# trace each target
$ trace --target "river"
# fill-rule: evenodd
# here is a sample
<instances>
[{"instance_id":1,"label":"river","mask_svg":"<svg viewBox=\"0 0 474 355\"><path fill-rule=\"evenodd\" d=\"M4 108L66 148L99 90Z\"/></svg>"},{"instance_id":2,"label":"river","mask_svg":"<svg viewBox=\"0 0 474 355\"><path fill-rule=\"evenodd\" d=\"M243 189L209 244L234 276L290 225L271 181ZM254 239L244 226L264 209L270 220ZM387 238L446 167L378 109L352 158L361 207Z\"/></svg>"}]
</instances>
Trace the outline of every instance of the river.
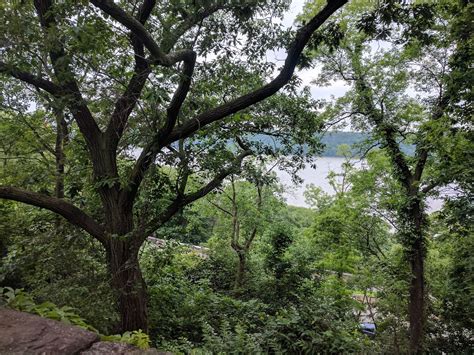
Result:
<instances>
[{"instance_id":1,"label":"river","mask_svg":"<svg viewBox=\"0 0 474 355\"><path fill-rule=\"evenodd\" d=\"M316 159L316 170L308 166L297 174L303 179L303 184L295 186L290 177L286 172L280 170L276 170L277 175L282 183L285 187L285 193L284 195L289 205L308 207L308 206L305 202L304 195L307 185L313 184L321 188L325 192L332 195L334 192L327 179L329 172L333 171L339 174L342 170L342 163L344 162L344 158L338 157L321 157ZM430 199L428 201L429 212L433 212L439 210L442 206L442 199ZM355 161L355 167L361 167L363 163L359 161Z\"/></svg>"}]
</instances>

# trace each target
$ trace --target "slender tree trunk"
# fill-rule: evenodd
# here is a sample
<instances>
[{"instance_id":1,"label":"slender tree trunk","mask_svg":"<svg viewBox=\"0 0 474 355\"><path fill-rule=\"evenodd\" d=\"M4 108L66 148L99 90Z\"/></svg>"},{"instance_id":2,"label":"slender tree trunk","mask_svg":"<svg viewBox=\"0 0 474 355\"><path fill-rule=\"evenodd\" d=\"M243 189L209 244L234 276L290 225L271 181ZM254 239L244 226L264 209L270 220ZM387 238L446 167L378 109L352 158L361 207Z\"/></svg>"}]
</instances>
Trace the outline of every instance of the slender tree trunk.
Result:
<instances>
[{"instance_id":1,"label":"slender tree trunk","mask_svg":"<svg viewBox=\"0 0 474 355\"><path fill-rule=\"evenodd\" d=\"M414 246L410 262L412 276L410 285L409 314L410 328L409 326L410 338L410 353L421 353L423 348L424 328L425 309L424 280L424 262L422 242L418 240L416 241L417 246Z\"/></svg>"},{"instance_id":2,"label":"slender tree trunk","mask_svg":"<svg viewBox=\"0 0 474 355\"><path fill-rule=\"evenodd\" d=\"M130 245L129 240L124 240L120 237L113 237L109 244L107 252L109 267L112 276L111 283L112 288L116 291L118 298L118 308L120 315L120 330L123 332L141 329L144 333L148 331L147 316L147 300L146 285L142 276L138 261L138 251Z\"/></svg>"},{"instance_id":3,"label":"slender tree trunk","mask_svg":"<svg viewBox=\"0 0 474 355\"><path fill-rule=\"evenodd\" d=\"M423 211L419 200L415 200L409 211L411 230L411 238L410 248L408 254L411 271L411 277L409 291L409 303L408 307L409 315L409 339L410 353L418 354L423 352L425 317L425 290L424 267L425 246L423 229L425 220Z\"/></svg>"},{"instance_id":4,"label":"slender tree trunk","mask_svg":"<svg viewBox=\"0 0 474 355\"><path fill-rule=\"evenodd\" d=\"M56 171L55 196L59 198L64 198L64 175L65 159L64 148L68 138L68 130L66 121L65 121L63 112L55 108L56 124L57 128L56 136L55 149Z\"/></svg>"},{"instance_id":5,"label":"slender tree trunk","mask_svg":"<svg viewBox=\"0 0 474 355\"><path fill-rule=\"evenodd\" d=\"M236 250L239 260L237 267L236 273L235 284L234 289L236 293L238 293L242 290L244 283L245 276L246 270L246 252L243 250Z\"/></svg>"},{"instance_id":6,"label":"slender tree trunk","mask_svg":"<svg viewBox=\"0 0 474 355\"><path fill-rule=\"evenodd\" d=\"M65 156L64 149L66 144L68 140L68 130L67 123L64 118L64 113L58 109L54 109L54 113L56 120L56 129L55 154L56 169L55 190L55 197L63 199L65 195ZM55 232L58 237L63 237L64 232L64 228L62 226L64 222L62 218L57 214L55 224Z\"/></svg>"}]
</instances>

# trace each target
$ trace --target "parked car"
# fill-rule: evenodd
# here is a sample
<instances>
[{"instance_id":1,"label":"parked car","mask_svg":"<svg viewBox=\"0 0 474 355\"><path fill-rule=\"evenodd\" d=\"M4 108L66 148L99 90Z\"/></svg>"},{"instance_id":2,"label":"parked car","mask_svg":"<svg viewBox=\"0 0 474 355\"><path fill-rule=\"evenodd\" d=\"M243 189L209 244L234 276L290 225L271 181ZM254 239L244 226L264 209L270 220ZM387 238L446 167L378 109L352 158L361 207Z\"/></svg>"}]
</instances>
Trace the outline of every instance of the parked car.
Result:
<instances>
[{"instance_id":1,"label":"parked car","mask_svg":"<svg viewBox=\"0 0 474 355\"><path fill-rule=\"evenodd\" d=\"M376 325L373 323L361 323L360 326L360 330L365 334L372 337L375 336L376 332Z\"/></svg>"}]
</instances>

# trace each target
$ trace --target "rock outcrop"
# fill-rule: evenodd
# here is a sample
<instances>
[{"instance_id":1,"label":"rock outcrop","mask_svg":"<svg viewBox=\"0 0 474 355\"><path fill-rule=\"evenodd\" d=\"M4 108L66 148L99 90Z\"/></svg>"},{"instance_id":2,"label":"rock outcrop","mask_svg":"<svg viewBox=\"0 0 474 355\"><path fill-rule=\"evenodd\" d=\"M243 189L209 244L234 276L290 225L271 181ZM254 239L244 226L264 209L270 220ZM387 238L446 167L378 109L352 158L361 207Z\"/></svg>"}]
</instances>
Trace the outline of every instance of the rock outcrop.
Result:
<instances>
[{"instance_id":1,"label":"rock outcrop","mask_svg":"<svg viewBox=\"0 0 474 355\"><path fill-rule=\"evenodd\" d=\"M69 325L62 322L44 318L31 314L17 311L5 308L0 308L0 354L82 354L87 355L120 354L134 355L143 354L166 354L155 349L143 350L139 349L128 344L101 341L97 334L78 327Z\"/></svg>"}]
</instances>

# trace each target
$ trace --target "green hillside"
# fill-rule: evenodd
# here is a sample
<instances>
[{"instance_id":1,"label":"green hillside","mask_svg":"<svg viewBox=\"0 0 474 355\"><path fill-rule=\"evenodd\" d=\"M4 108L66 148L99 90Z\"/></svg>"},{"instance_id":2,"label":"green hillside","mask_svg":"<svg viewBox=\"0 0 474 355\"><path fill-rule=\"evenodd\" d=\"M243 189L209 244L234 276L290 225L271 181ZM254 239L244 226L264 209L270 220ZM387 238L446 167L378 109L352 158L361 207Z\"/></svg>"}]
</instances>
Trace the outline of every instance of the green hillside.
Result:
<instances>
[{"instance_id":1,"label":"green hillside","mask_svg":"<svg viewBox=\"0 0 474 355\"><path fill-rule=\"evenodd\" d=\"M335 132L329 132L322 136L321 141L324 146L321 156L326 157L337 157L337 151L339 146L345 144L351 146L353 154L358 154L360 150L359 145L363 144L370 136L370 133L354 132L333 131ZM281 146L280 142L273 137L270 137L265 135L259 134L254 139L264 144L269 144L278 148ZM401 144L402 151L409 155L412 155L414 151L414 145Z\"/></svg>"}]
</instances>

